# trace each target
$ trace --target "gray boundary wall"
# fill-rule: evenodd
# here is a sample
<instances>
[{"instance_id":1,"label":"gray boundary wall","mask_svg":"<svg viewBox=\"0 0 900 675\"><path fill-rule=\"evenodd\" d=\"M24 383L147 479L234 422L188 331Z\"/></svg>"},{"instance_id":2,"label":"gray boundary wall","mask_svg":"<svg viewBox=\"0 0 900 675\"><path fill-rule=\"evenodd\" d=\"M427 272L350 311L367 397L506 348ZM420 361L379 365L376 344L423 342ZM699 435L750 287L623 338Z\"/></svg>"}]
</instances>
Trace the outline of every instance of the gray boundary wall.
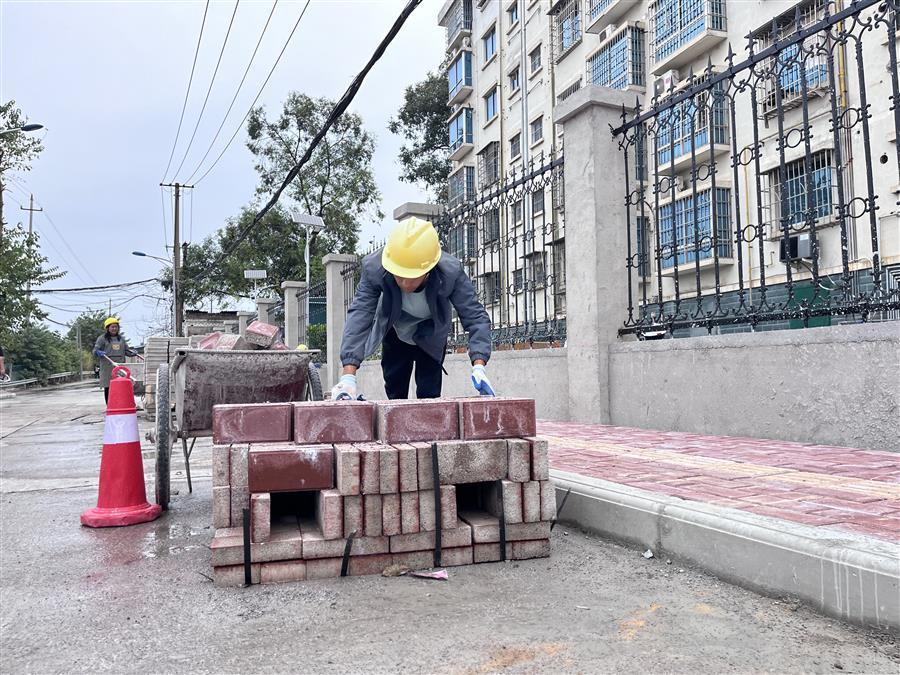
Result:
<instances>
[{"instance_id":1,"label":"gray boundary wall","mask_svg":"<svg viewBox=\"0 0 900 675\"><path fill-rule=\"evenodd\" d=\"M900 451L900 322L890 322L639 342L622 342L610 347L610 395L613 423L617 425L709 434L756 437L883 450Z\"/></svg>"}]
</instances>

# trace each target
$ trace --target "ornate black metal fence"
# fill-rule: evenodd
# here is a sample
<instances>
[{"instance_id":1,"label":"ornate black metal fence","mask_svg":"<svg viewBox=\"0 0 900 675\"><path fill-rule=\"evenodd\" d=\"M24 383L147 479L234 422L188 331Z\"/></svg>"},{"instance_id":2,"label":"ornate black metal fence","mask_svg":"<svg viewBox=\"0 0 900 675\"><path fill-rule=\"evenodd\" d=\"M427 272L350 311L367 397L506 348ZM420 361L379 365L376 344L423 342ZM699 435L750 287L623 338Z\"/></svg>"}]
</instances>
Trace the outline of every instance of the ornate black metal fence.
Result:
<instances>
[{"instance_id":1,"label":"ornate black metal fence","mask_svg":"<svg viewBox=\"0 0 900 675\"><path fill-rule=\"evenodd\" d=\"M900 90L898 83L898 1L859 0L844 3L812 0L748 35L748 57L739 63L730 45L726 62L716 69L710 61L700 75L691 72L679 87L673 79L667 90L655 93L647 110L622 111L623 124L615 129L624 160L627 245L628 310L621 334L688 333L694 328L727 332L759 327L800 327L832 322L900 318L900 244L897 196L900 189ZM885 245L894 262L885 264Z\"/></svg>"},{"instance_id":2,"label":"ornate black metal fence","mask_svg":"<svg viewBox=\"0 0 900 675\"><path fill-rule=\"evenodd\" d=\"M299 332L301 336L305 333L306 337L304 343L311 349L319 350L318 354L314 356L314 362L323 363L327 362L327 342L325 338L326 308L326 284L325 280L312 283L309 287L302 290L296 295L299 306Z\"/></svg>"},{"instance_id":3,"label":"ornate black metal fence","mask_svg":"<svg viewBox=\"0 0 900 675\"><path fill-rule=\"evenodd\" d=\"M479 156L478 188L464 188L456 204L436 218L434 223L441 237L443 248L462 261L492 321L494 344L501 348L517 345L554 346L564 341L566 331L563 165L563 155L538 155L523 165L521 161L503 176L499 169L499 155L490 144ZM464 348L468 338L457 319L450 340L450 348Z\"/></svg>"}]
</instances>

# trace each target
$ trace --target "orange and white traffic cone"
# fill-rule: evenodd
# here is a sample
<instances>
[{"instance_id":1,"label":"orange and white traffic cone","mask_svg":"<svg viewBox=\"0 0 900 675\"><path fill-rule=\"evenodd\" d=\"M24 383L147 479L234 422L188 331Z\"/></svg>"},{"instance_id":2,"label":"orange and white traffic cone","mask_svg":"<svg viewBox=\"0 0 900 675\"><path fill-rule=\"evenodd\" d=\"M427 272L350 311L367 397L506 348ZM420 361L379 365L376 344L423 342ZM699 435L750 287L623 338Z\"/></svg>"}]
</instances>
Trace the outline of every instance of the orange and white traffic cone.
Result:
<instances>
[{"instance_id":1,"label":"orange and white traffic cone","mask_svg":"<svg viewBox=\"0 0 900 675\"><path fill-rule=\"evenodd\" d=\"M97 507L88 510L81 514L81 524L90 527L102 527L123 526L152 521L161 515L161 506L147 502L137 418L130 371L122 365L113 369L106 415L100 472L99 493ZM119 377L118 372L123 372L125 376Z\"/></svg>"}]
</instances>

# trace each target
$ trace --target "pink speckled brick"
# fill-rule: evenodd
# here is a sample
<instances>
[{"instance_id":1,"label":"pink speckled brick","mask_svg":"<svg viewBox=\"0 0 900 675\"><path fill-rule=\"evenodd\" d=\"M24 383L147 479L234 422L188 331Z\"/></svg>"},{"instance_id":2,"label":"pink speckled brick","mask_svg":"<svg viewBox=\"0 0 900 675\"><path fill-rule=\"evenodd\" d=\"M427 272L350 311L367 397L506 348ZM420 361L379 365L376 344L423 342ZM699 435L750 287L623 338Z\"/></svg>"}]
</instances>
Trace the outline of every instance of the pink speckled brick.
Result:
<instances>
[{"instance_id":1,"label":"pink speckled brick","mask_svg":"<svg viewBox=\"0 0 900 675\"><path fill-rule=\"evenodd\" d=\"M550 556L550 543L549 539L534 540L516 541L511 543L511 550L508 554L508 558L514 560L523 560L537 558L545 558Z\"/></svg>"},{"instance_id":2,"label":"pink speckled brick","mask_svg":"<svg viewBox=\"0 0 900 675\"><path fill-rule=\"evenodd\" d=\"M473 555L474 550L472 546L466 546L464 547L458 547L442 549L441 554L441 564L446 567L455 566L460 566L473 564L474 560Z\"/></svg>"},{"instance_id":3,"label":"pink speckled brick","mask_svg":"<svg viewBox=\"0 0 900 675\"><path fill-rule=\"evenodd\" d=\"M301 559L303 556L301 531L295 526L279 525L272 529L268 540L255 543L251 543L251 562L256 563L284 560ZM243 562L244 539L242 527L217 529L210 545L210 557L213 566L237 565Z\"/></svg>"},{"instance_id":4,"label":"pink speckled brick","mask_svg":"<svg viewBox=\"0 0 900 675\"><path fill-rule=\"evenodd\" d=\"M417 451L416 447L411 444L398 444L396 447L398 452L399 470L399 492L411 492L419 489L418 482L418 472Z\"/></svg>"},{"instance_id":5,"label":"pink speckled brick","mask_svg":"<svg viewBox=\"0 0 900 675\"><path fill-rule=\"evenodd\" d=\"M540 481L541 491L541 509L540 520L545 521L553 521L556 517L556 491L555 487L551 481Z\"/></svg>"},{"instance_id":6,"label":"pink speckled brick","mask_svg":"<svg viewBox=\"0 0 900 675\"><path fill-rule=\"evenodd\" d=\"M293 419L294 441L300 444L342 443L369 442L373 440L375 407L374 402L352 401L318 401L314 402L294 402L293 407Z\"/></svg>"},{"instance_id":7,"label":"pink speckled brick","mask_svg":"<svg viewBox=\"0 0 900 675\"><path fill-rule=\"evenodd\" d=\"M212 453L212 484L213 488L230 486L230 447L225 445L213 446Z\"/></svg>"},{"instance_id":8,"label":"pink speckled brick","mask_svg":"<svg viewBox=\"0 0 900 675\"><path fill-rule=\"evenodd\" d=\"M487 486L485 492L485 511L498 518L503 516L506 524L523 523L522 483L504 480L499 483L493 483Z\"/></svg>"},{"instance_id":9,"label":"pink speckled brick","mask_svg":"<svg viewBox=\"0 0 900 675\"><path fill-rule=\"evenodd\" d=\"M219 566L213 568L213 579L215 587L240 587L244 585L245 577L244 564L239 565ZM251 564L251 582L255 584L260 583L260 564Z\"/></svg>"},{"instance_id":10,"label":"pink speckled brick","mask_svg":"<svg viewBox=\"0 0 900 675\"><path fill-rule=\"evenodd\" d=\"M363 495L349 495L343 497L343 537L349 537L351 533L363 536Z\"/></svg>"},{"instance_id":11,"label":"pink speckled brick","mask_svg":"<svg viewBox=\"0 0 900 675\"><path fill-rule=\"evenodd\" d=\"M360 456L360 492L363 494L380 494L381 489L380 480L380 454L382 446L377 444L361 444L356 446L358 448Z\"/></svg>"},{"instance_id":12,"label":"pink speckled brick","mask_svg":"<svg viewBox=\"0 0 900 675\"><path fill-rule=\"evenodd\" d=\"M337 539L342 538L343 530L343 509L342 496L335 490L322 490L317 494L316 507L316 517L318 525L323 534L326 539Z\"/></svg>"},{"instance_id":13,"label":"pink speckled brick","mask_svg":"<svg viewBox=\"0 0 900 675\"><path fill-rule=\"evenodd\" d=\"M420 501L418 492L409 492L405 493L400 493L401 511L401 533L408 534L419 532L420 528ZM432 504L432 523L434 517L433 506Z\"/></svg>"},{"instance_id":14,"label":"pink speckled brick","mask_svg":"<svg viewBox=\"0 0 900 675\"><path fill-rule=\"evenodd\" d=\"M352 556L349 558L348 571L349 576L372 575L381 574L383 570L392 564L392 555L388 553L382 554L363 556Z\"/></svg>"},{"instance_id":15,"label":"pink speckled brick","mask_svg":"<svg viewBox=\"0 0 900 675\"><path fill-rule=\"evenodd\" d=\"M300 526L303 542L303 559L329 558L342 556L347 541L345 538L329 539L325 538L315 520L305 518L300 520ZM387 536L375 537L356 536L353 540L351 548L351 555L370 555L389 552L389 540Z\"/></svg>"},{"instance_id":16,"label":"pink speckled brick","mask_svg":"<svg viewBox=\"0 0 900 675\"><path fill-rule=\"evenodd\" d=\"M363 495L363 501L364 533L366 537L380 537L383 533L382 523L383 515L382 495Z\"/></svg>"},{"instance_id":17,"label":"pink speckled brick","mask_svg":"<svg viewBox=\"0 0 900 675\"><path fill-rule=\"evenodd\" d=\"M360 494L360 456L359 451L354 445L336 445L334 449L335 455L335 480L337 490L344 495L353 495Z\"/></svg>"},{"instance_id":18,"label":"pink speckled brick","mask_svg":"<svg viewBox=\"0 0 900 675\"><path fill-rule=\"evenodd\" d=\"M479 440L477 441L446 441L438 443L438 465L440 484L445 485L454 485L467 483L495 481L504 478L507 474L507 444L505 440Z\"/></svg>"},{"instance_id":19,"label":"pink speckled brick","mask_svg":"<svg viewBox=\"0 0 900 675\"><path fill-rule=\"evenodd\" d=\"M528 440L531 445L531 452L532 480L542 481L549 479L549 444L546 439L538 438L529 438Z\"/></svg>"},{"instance_id":20,"label":"pink speckled brick","mask_svg":"<svg viewBox=\"0 0 900 675\"><path fill-rule=\"evenodd\" d=\"M432 457L432 448L430 443L420 443L409 444L416 448L417 456L417 479L418 484L417 489L422 490L434 488Z\"/></svg>"},{"instance_id":21,"label":"pink speckled brick","mask_svg":"<svg viewBox=\"0 0 900 675\"><path fill-rule=\"evenodd\" d=\"M230 488L230 505L231 515L230 519L232 527L242 527L243 523L243 509L250 509L250 494L247 486L238 486Z\"/></svg>"},{"instance_id":22,"label":"pink speckled brick","mask_svg":"<svg viewBox=\"0 0 900 675\"><path fill-rule=\"evenodd\" d=\"M451 485L449 486L441 486L441 505L442 527L445 530L452 529L458 527L458 520L456 496L456 487Z\"/></svg>"},{"instance_id":23,"label":"pink speckled brick","mask_svg":"<svg viewBox=\"0 0 900 675\"><path fill-rule=\"evenodd\" d=\"M292 560L290 561L283 561L262 563L260 573L260 583L264 584L283 583L301 581L306 580L306 562L302 560Z\"/></svg>"},{"instance_id":24,"label":"pink speckled brick","mask_svg":"<svg viewBox=\"0 0 900 675\"><path fill-rule=\"evenodd\" d=\"M380 494L386 494L399 492L399 454L397 449L391 446L386 445L381 448L379 456L379 466Z\"/></svg>"},{"instance_id":25,"label":"pink speckled brick","mask_svg":"<svg viewBox=\"0 0 900 675\"><path fill-rule=\"evenodd\" d=\"M386 443L398 443L455 439L459 438L459 407L457 402L450 400L424 399L422 400L382 401L377 403L377 438Z\"/></svg>"},{"instance_id":26,"label":"pink speckled brick","mask_svg":"<svg viewBox=\"0 0 900 675\"><path fill-rule=\"evenodd\" d=\"M258 321L253 321L247 326L244 337L247 342L265 348L270 347L275 341L278 331L278 327L271 324Z\"/></svg>"},{"instance_id":27,"label":"pink speckled brick","mask_svg":"<svg viewBox=\"0 0 900 675\"><path fill-rule=\"evenodd\" d=\"M523 522L537 522L541 520L541 483L537 481L527 481L529 482L520 483L522 491Z\"/></svg>"},{"instance_id":28,"label":"pink speckled brick","mask_svg":"<svg viewBox=\"0 0 900 675\"><path fill-rule=\"evenodd\" d=\"M271 497L269 493L262 493L258 494L252 494L250 500L251 522L251 542L263 542L269 540L271 532Z\"/></svg>"},{"instance_id":29,"label":"pink speckled brick","mask_svg":"<svg viewBox=\"0 0 900 675\"><path fill-rule=\"evenodd\" d=\"M212 524L214 528L227 528L231 526L231 506L230 502L231 494L231 488L227 486L221 487L212 487L212 505L213 517Z\"/></svg>"},{"instance_id":30,"label":"pink speckled brick","mask_svg":"<svg viewBox=\"0 0 900 675\"><path fill-rule=\"evenodd\" d=\"M342 558L338 557L332 558L323 558L306 560L306 579L311 580L333 578L339 577L341 572L342 562Z\"/></svg>"},{"instance_id":31,"label":"pink speckled brick","mask_svg":"<svg viewBox=\"0 0 900 675\"><path fill-rule=\"evenodd\" d=\"M459 400L460 413L461 439L472 439L516 438L536 435L535 401L531 399L525 399L490 397L478 397Z\"/></svg>"},{"instance_id":32,"label":"pink speckled brick","mask_svg":"<svg viewBox=\"0 0 900 675\"><path fill-rule=\"evenodd\" d=\"M382 501L382 527L384 535L397 535L401 533L401 508L400 493L381 495Z\"/></svg>"},{"instance_id":33,"label":"pink speckled brick","mask_svg":"<svg viewBox=\"0 0 900 675\"><path fill-rule=\"evenodd\" d=\"M529 441L522 439L510 439L507 441L508 455L508 479L517 482L525 482L531 480L531 445Z\"/></svg>"},{"instance_id":34,"label":"pink speckled brick","mask_svg":"<svg viewBox=\"0 0 900 675\"><path fill-rule=\"evenodd\" d=\"M287 442L292 439L292 407L290 403L264 403L260 404L226 404L213 406L213 443L217 445L234 443Z\"/></svg>"}]
</instances>

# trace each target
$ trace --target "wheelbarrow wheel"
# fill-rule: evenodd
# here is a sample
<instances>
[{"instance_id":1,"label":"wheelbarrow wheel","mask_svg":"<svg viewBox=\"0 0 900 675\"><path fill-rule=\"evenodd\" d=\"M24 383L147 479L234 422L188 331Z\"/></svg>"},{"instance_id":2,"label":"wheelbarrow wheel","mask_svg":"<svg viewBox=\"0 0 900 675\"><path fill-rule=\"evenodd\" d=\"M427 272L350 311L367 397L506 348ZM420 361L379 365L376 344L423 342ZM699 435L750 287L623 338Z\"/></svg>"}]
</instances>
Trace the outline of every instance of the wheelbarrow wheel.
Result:
<instances>
[{"instance_id":1,"label":"wheelbarrow wheel","mask_svg":"<svg viewBox=\"0 0 900 675\"><path fill-rule=\"evenodd\" d=\"M164 511L168 509L170 494L170 480L171 420L169 374L168 365L164 364L157 369L156 390L156 458L155 485L156 501Z\"/></svg>"},{"instance_id":2,"label":"wheelbarrow wheel","mask_svg":"<svg viewBox=\"0 0 900 675\"><path fill-rule=\"evenodd\" d=\"M320 401L324 400L324 395L321 381L317 367L311 361L308 367L308 380L306 394L306 400L311 401Z\"/></svg>"}]
</instances>

